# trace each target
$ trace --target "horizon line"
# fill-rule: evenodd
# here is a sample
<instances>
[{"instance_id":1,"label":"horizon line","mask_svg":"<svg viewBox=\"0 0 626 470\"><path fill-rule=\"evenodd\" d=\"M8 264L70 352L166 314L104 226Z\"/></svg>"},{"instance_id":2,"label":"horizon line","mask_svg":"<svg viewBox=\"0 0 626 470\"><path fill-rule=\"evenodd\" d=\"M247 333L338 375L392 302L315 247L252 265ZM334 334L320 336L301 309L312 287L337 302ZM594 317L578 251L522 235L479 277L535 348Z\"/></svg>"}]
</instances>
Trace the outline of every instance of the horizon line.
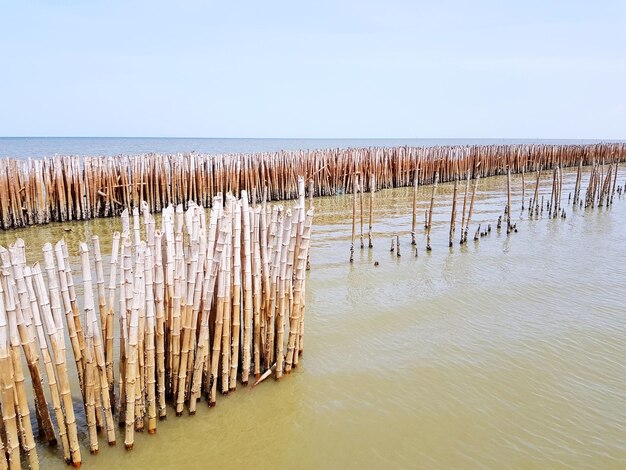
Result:
<instances>
[{"instance_id":1,"label":"horizon line","mask_svg":"<svg viewBox=\"0 0 626 470\"><path fill-rule=\"evenodd\" d=\"M618 138L610 137L606 138L590 137L209 137L187 136L73 136L61 135L57 136L37 135L28 136L26 135L16 135L14 136L0 136L0 139L181 139L226 140L240 140L244 139L253 140L565 140L624 141L626 138Z\"/></svg>"}]
</instances>

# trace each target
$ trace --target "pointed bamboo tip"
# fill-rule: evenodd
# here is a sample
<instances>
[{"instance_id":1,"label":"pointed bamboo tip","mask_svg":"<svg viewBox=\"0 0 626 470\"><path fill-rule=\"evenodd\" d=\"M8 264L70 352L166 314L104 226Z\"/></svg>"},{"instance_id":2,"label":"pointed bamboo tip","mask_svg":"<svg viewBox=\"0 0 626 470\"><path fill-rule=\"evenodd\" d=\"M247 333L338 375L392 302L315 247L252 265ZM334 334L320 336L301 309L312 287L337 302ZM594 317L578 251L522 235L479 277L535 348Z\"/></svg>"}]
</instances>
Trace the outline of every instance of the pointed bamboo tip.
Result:
<instances>
[{"instance_id":1,"label":"pointed bamboo tip","mask_svg":"<svg viewBox=\"0 0 626 470\"><path fill-rule=\"evenodd\" d=\"M183 413L182 411L178 412L180 411L176 411L175 415L177 416L175 417L180 417L184 414Z\"/></svg>"},{"instance_id":2,"label":"pointed bamboo tip","mask_svg":"<svg viewBox=\"0 0 626 470\"><path fill-rule=\"evenodd\" d=\"M51 447L55 447L59 444L58 443L56 438L53 438L48 441L48 445Z\"/></svg>"},{"instance_id":3,"label":"pointed bamboo tip","mask_svg":"<svg viewBox=\"0 0 626 470\"><path fill-rule=\"evenodd\" d=\"M242 381L242 385L246 387L247 387L249 383L247 379L246 381Z\"/></svg>"},{"instance_id":4,"label":"pointed bamboo tip","mask_svg":"<svg viewBox=\"0 0 626 470\"><path fill-rule=\"evenodd\" d=\"M72 466L75 468L80 468L81 464L81 463L79 460L78 462L74 461L73 463L72 461Z\"/></svg>"},{"instance_id":5,"label":"pointed bamboo tip","mask_svg":"<svg viewBox=\"0 0 626 470\"><path fill-rule=\"evenodd\" d=\"M159 416L159 420L162 421L167 419L167 415L161 415L163 416Z\"/></svg>"},{"instance_id":6,"label":"pointed bamboo tip","mask_svg":"<svg viewBox=\"0 0 626 470\"><path fill-rule=\"evenodd\" d=\"M113 441L109 441L108 444L111 448L112 447L116 446L116 442L114 439Z\"/></svg>"},{"instance_id":7,"label":"pointed bamboo tip","mask_svg":"<svg viewBox=\"0 0 626 470\"><path fill-rule=\"evenodd\" d=\"M91 455L97 455L98 453L98 449L91 449L90 452ZM79 465L77 466L80 466L80 462Z\"/></svg>"},{"instance_id":8,"label":"pointed bamboo tip","mask_svg":"<svg viewBox=\"0 0 626 470\"><path fill-rule=\"evenodd\" d=\"M133 449L133 444L125 444L125 448L128 452L129 451Z\"/></svg>"},{"instance_id":9,"label":"pointed bamboo tip","mask_svg":"<svg viewBox=\"0 0 626 470\"><path fill-rule=\"evenodd\" d=\"M156 434L157 430L156 427L155 429L151 429L147 432L152 435L155 434ZM195 415L195 412L194 413Z\"/></svg>"}]
</instances>

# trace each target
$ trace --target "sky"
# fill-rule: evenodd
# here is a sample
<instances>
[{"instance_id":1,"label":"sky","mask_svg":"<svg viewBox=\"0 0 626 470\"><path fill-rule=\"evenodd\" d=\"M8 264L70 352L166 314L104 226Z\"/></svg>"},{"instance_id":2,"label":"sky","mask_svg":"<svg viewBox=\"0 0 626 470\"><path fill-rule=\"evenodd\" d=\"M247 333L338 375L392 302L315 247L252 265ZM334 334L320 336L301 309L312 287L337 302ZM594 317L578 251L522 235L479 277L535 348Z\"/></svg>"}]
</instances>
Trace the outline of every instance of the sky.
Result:
<instances>
[{"instance_id":1,"label":"sky","mask_svg":"<svg viewBox=\"0 0 626 470\"><path fill-rule=\"evenodd\" d=\"M71 136L357 138L555 138L626 139L626 2L620 1L409 1L256 1L2 0L0 7L0 136Z\"/></svg>"}]
</instances>

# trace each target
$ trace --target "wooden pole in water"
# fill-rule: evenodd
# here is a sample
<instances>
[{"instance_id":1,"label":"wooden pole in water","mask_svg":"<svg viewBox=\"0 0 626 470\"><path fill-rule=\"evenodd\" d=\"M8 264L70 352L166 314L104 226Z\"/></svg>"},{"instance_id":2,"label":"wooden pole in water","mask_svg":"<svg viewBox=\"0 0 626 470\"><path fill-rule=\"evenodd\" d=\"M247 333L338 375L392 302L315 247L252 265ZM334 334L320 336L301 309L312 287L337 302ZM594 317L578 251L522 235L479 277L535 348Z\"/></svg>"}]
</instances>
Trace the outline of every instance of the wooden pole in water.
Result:
<instances>
[{"instance_id":1,"label":"wooden pole in water","mask_svg":"<svg viewBox=\"0 0 626 470\"><path fill-rule=\"evenodd\" d=\"M120 232L113 232L110 266L110 279L108 288L109 292L109 301L106 315L105 358L107 376L107 380L110 390L110 401L112 408L115 402L114 383L114 369L113 365L114 361L114 327L115 305L116 280L120 238Z\"/></svg>"},{"instance_id":2,"label":"wooden pole in water","mask_svg":"<svg viewBox=\"0 0 626 470\"><path fill-rule=\"evenodd\" d=\"M233 222L228 212L220 230L223 232L225 241L220 263L219 264L219 273L217 277L217 282L218 286L217 291L215 325L214 330L211 361L211 375L209 381L210 389L209 406L215 406L216 402L217 379L218 375L222 333L224 312L225 303L230 300L226 298L226 282L230 275L230 248L231 244L230 225Z\"/></svg>"},{"instance_id":3,"label":"wooden pole in water","mask_svg":"<svg viewBox=\"0 0 626 470\"><path fill-rule=\"evenodd\" d=\"M439 173L437 170L435 173L433 186L431 198L430 207L428 215L427 240L427 244L426 249L428 252L432 250L430 242L431 240L432 218L432 215L434 207L434 203L439 177Z\"/></svg>"},{"instance_id":4,"label":"wooden pole in water","mask_svg":"<svg viewBox=\"0 0 626 470\"><path fill-rule=\"evenodd\" d=\"M539 210L539 200L538 200L541 170L542 169L541 164L537 164L537 174L535 190L533 198L533 204L535 207L535 214L537 217ZM532 206L528 209L532 211Z\"/></svg>"},{"instance_id":5,"label":"wooden pole in water","mask_svg":"<svg viewBox=\"0 0 626 470\"><path fill-rule=\"evenodd\" d=\"M155 351L156 347L155 341L156 329L155 312L154 291L153 272L154 268L151 248L147 248L145 254L145 261L144 270L146 313L145 345L146 379L147 410L148 422L148 434L154 434L157 430L156 382L156 355ZM161 250L160 244L155 250Z\"/></svg>"},{"instance_id":6,"label":"wooden pole in water","mask_svg":"<svg viewBox=\"0 0 626 470\"><path fill-rule=\"evenodd\" d=\"M57 442L49 412L38 364L39 360L36 348L32 309L24 273L26 268L25 251L23 239L18 239L15 244L15 248L11 250L11 259L19 303L16 309L16 320L20 339L31 377L34 392L35 406L38 417L39 434L44 436L50 446L56 446Z\"/></svg>"},{"instance_id":7,"label":"wooden pole in water","mask_svg":"<svg viewBox=\"0 0 626 470\"><path fill-rule=\"evenodd\" d=\"M71 463L71 458L66 423L62 408L61 401L54 368L45 337L40 311L39 305L33 282L33 276L31 268L27 266L24 271L26 284L33 317L33 321L46 376L54 413L56 418L57 425L64 456L66 463Z\"/></svg>"},{"instance_id":8,"label":"wooden pole in water","mask_svg":"<svg viewBox=\"0 0 626 470\"><path fill-rule=\"evenodd\" d=\"M14 384L11 372L11 360L9 350L9 338L8 325L5 308L3 292L0 292L0 395L2 399L2 414L7 442L7 454L9 465L11 469L20 469L21 467L16 409ZM0 290L4 290L0 284Z\"/></svg>"},{"instance_id":9,"label":"wooden pole in water","mask_svg":"<svg viewBox=\"0 0 626 470\"><path fill-rule=\"evenodd\" d=\"M572 204L574 208L576 205L579 199L580 187L582 172L582 158L581 158L578 165L577 169L577 173L574 192L573 200Z\"/></svg>"},{"instance_id":10,"label":"wooden pole in water","mask_svg":"<svg viewBox=\"0 0 626 470\"><path fill-rule=\"evenodd\" d=\"M360 216L360 245L361 249L364 249L364 236L363 232L364 220L364 189L365 182L363 177L361 177L359 187L359 194ZM301 210L303 211L306 209L302 206Z\"/></svg>"},{"instance_id":11,"label":"wooden pole in water","mask_svg":"<svg viewBox=\"0 0 626 470\"><path fill-rule=\"evenodd\" d=\"M244 385L248 384L252 358L252 343L253 309L254 311L253 300L252 269L252 257L250 217L251 213L248 206L247 196L244 190L242 192L243 245L244 260L243 267L243 286L244 292L243 321L244 325L243 336L243 352L242 375L241 380Z\"/></svg>"},{"instance_id":12,"label":"wooden pole in water","mask_svg":"<svg viewBox=\"0 0 626 470\"><path fill-rule=\"evenodd\" d=\"M375 175L371 173L370 178L370 196L369 203L370 201L369 208L369 225L368 234L369 248L373 248L372 236L373 214L374 196L376 184Z\"/></svg>"},{"instance_id":13,"label":"wooden pole in water","mask_svg":"<svg viewBox=\"0 0 626 470\"><path fill-rule=\"evenodd\" d=\"M413 183L413 189L412 212L412 217L411 240L411 244L416 246L416 228L417 206L417 201L418 179L418 175L419 169L416 169L414 174Z\"/></svg>"},{"instance_id":14,"label":"wooden pole in water","mask_svg":"<svg viewBox=\"0 0 626 470\"><path fill-rule=\"evenodd\" d=\"M470 224L471 226L471 221L475 199L478 183L480 178L480 174L476 171L474 182L472 193L466 225L464 231L464 243L466 243L469 229Z\"/></svg>"},{"instance_id":15,"label":"wooden pole in water","mask_svg":"<svg viewBox=\"0 0 626 470\"><path fill-rule=\"evenodd\" d=\"M165 339L166 335L165 328L165 314L164 297L165 293L164 286L164 272L162 260L163 242L161 230L155 232L154 273L154 283L155 287L154 291L156 324L155 326L156 346L157 389L158 403L158 411L159 419L165 419L166 415L165 386Z\"/></svg>"},{"instance_id":16,"label":"wooden pole in water","mask_svg":"<svg viewBox=\"0 0 626 470\"><path fill-rule=\"evenodd\" d=\"M89 341L85 349L88 353L88 359L91 363L95 389L93 391L95 402L102 401L102 410L106 427L108 444L112 446L116 444L116 440L111 407L110 390L107 374L105 354L102 334L100 329L101 321L96 317L93 295L93 285L89 260L89 251L86 243L80 243L80 250L83 273L84 295L84 307L86 323L86 328L89 333ZM98 253L99 247L98 236L93 237L95 253Z\"/></svg>"},{"instance_id":17,"label":"wooden pole in water","mask_svg":"<svg viewBox=\"0 0 626 470\"><path fill-rule=\"evenodd\" d=\"M510 167L511 166L507 167L507 233L508 235L511 231L511 180Z\"/></svg>"},{"instance_id":18,"label":"wooden pole in water","mask_svg":"<svg viewBox=\"0 0 626 470\"><path fill-rule=\"evenodd\" d=\"M310 244L311 229L314 211L311 207L306 215L295 270L294 297L294 305L290 312L290 323L287 352L285 370L286 374L290 373L295 357L297 357L296 346L296 342L300 323L303 288L305 280L306 260Z\"/></svg>"},{"instance_id":19,"label":"wooden pole in water","mask_svg":"<svg viewBox=\"0 0 626 470\"><path fill-rule=\"evenodd\" d=\"M142 307L143 294L145 287L143 278L144 274L145 242L140 242L137 253L136 268L134 275L133 300L128 331L128 341L127 360L125 369L126 379L125 389L126 393L125 446L127 450L132 450L134 443L134 437L136 416L135 411L136 393L137 389L136 384L139 375L138 360L139 320L139 312Z\"/></svg>"},{"instance_id":20,"label":"wooden pole in water","mask_svg":"<svg viewBox=\"0 0 626 470\"><path fill-rule=\"evenodd\" d=\"M242 273L241 254L242 210L240 201L235 201L234 208L233 252L232 297L231 326L232 335L230 342L231 346L230 357L230 363L229 382L228 389L234 391L237 385L237 378L239 363L239 358L241 327L241 297Z\"/></svg>"},{"instance_id":21,"label":"wooden pole in water","mask_svg":"<svg viewBox=\"0 0 626 470\"><path fill-rule=\"evenodd\" d=\"M455 233L456 213L457 194L458 188L458 178L455 176L454 182L453 197L451 213L451 217L449 237L449 247L452 247Z\"/></svg>"},{"instance_id":22,"label":"wooden pole in water","mask_svg":"<svg viewBox=\"0 0 626 470\"><path fill-rule=\"evenodd\" d=\"M353 199L352 222L352 234L351 238L350 259L351 264L354 260L354 246L356 234L356 220L357 198L357 189L358 182L356 173L353 177ZM277 364L277 371L279 367Z\"/></svg>"},{"instance_id":23,"label":"wooden pole in water","mask_svg":"<svg viewBox=\"0 0 626 470\"><path fill-rule=\"evenodd\" d=\"M4 306L0 306L0 323L6 323L8 319L9 335L9 339L10 367L13 375L12 380L16 399L15 406L18 412L18 425L21 432L22 447L27 455L28 464L31 469L39 469L39 464L30 417L30 413L24 385L24 377L20 352L20 339L17 326L17 311L16 296L17 294L13 279L9 279L9 273L5 273L3 283L2 281L4 292ZM8 406L7 402L4 407Z\"/></svg>"},{"instance_id":24,"label":"wooden pole in water","mask_svg":"<svg viewBox=\"0 0 626 470\"><path fill-rule=\"evenodd\" d=\"M464 244L464 229L466 217L466 209L469 190L470 184L470 170L467 170L466 175L466 183L464 196L463 201L462 218L461 222L460 239L460 244Z\"/></svg>"},{"instance_id":25,"label":"wooden pole in water","mask_svg":"<svg viewBox=\"0 0 626 470\"><path fill-rule=\"evenodd\" d=\"M78 439L76 421L70 389L66 363L65 358L65 343L62 334L63 329L59 329L52 312L50 300L49 300L42 273L38 265L36 264L33 272L35 276L35 286L38 300L39 300L44 325L49 338L56 368L56 373L59 384L59 391L65 414L65 423L67 428L70 454L69 460L75 468L81 466L81 457ZM59 305L58 295L58 291L51 291L51 295L57 297L52 305Z\"/></svg>"}]
</instances>

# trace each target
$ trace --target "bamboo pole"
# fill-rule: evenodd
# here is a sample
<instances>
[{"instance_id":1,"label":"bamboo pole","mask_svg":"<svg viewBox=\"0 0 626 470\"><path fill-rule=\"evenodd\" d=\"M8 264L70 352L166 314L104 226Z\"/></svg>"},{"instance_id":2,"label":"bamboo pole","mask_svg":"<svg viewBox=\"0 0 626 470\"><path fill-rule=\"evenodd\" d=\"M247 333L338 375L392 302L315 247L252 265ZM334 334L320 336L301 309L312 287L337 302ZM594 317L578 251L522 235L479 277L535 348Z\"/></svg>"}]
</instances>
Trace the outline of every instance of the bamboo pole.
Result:
<instances>
[{"instance_id":1,"label":"bamboo pole","mask_svg":"<svg viewBox=\"0 0 626 470\"><path fill-rule=\"evenodd\" d=\"M15 244L15 249L11 250L11 260L19 301L19 308L16 308L16 321L22 346L30 374L33 388L40 435L42 434L50 446L56 446L57 442L49 412L42 382L42 378L39 368L39 359L35 342L35 333L32 321L33 316L24 271L26 267L24 240L18 239Z\"/></svg>"},{"instance_id":2,"label":"bamboo pole","mask_svg":"<svg viewBox=\"0 0 626 470\"><path fill-rule=\"evenodd\" d=\"M0 395L2 399L2 414L7 441L6 451L10 469L17 469L21 468L16 408L14 384L11 371L11 360L9 350L9 335L7 317L5 309L3 292L0 292ZM0 284L0 289L3 289Z\"/></svg>"},{"instance_id":3,"label":"bamboo pole","mask_svg":"<svg viewBox=\"0 0 626 470\"><path fill-rule=\"evenodd\" d=\"M243 230L243 251L244 255L243 274L244 303L243 308L244 329L243 330L243 348L242 381L244 385L248 384L252 358L252 343L253 315L254 307L253 303L252 258L252 253L250 232L251 228L251 214L248 205L247 194L245 190L242 193L242 208Z\"/></svg>"},{"instance_id":4,"label":"bamboo pole","mask_svg":"<svg viewBox=\"0 0 626 470\"><path fill-rule=\"evenodd\" d=\"M454 183L453 196L451 213L451 217L449 237L449 247L452 247L455 233L456 213L457 192L458 190L458 180L459 179L455 178Z\"/></svg>"},{"instance_id":5,"label":"bamboo pole","mask_svg":"<svg viewBox=\"0 0 626 470\"><path fill-rule=\"evenodd\" d=\"M70 455L69 459L74 467L79 467L81 464L81 457L78 439L76 421L70 389L65 357L64 340L62 334L63 330L57 327L41 271L37 263L33 269L36 294L39 301L41 314L43 321L50 343L54 358L60 396L64 411L65 425L67 429ZM57 306L59 302L58 295L58 291L50 290L51 297L56 299L51 303Z\"/></svg>"},{"instance_id":6,"label":"bamboo pole","mask_svg":"<svg viewBox=\"0 0 626 470\"><path fill-rule=\"evenodd\" d=\"M432 251L431 244L432 215L434 208L434 202L437 189L437 185L439 180L439 173L437 170L435 173L430 205L428 216L427 238L427 242L426 251Z\"/></svg>"},{"instance_id":7,"label":"bamboo pole","mask_svg":"<svg viewBox=\"0 0 626 470\"><path fill-rule=\"evenodd\" d=\"M411 244L416 246L416 238L415 240L416 232L416 227L417 205L418 178L419 169L416 169L414 174L413 183L413 188L412 211L412 217L411 240Z\"/></svg>"},{"instance_id":8,"label":"bamboo pole","mask_svg":"<svg viewBox=\"0 0 626 470\"><path fill-rule=\"evenodd\" d=\"M369 210L369 219L368 234L369 248L373 248L372 237L373 212L374 196L376 185L375 175L371 173L370 178L370 187Z\"/></svg>"},{"instance_id":9,"label":"bamboo pole","mask_svg":"<svg viewBox=\"0 0 626 470\"><path fill-rule=\"evenodd\" d=\"M47 380L50 395L55 416L63 452L66 463L71 463L71 457L66 423L64 414L62 408L61 399L56 378L55 370L45 337L40 311L39 303L36 295L31 268L27 266L25 269L25 280L27 288L35 330Z\"/></svg>"},{"instance_id":10,"label":"bamboo pole","mask_svg":"<svg viewBox=\"0 0 626 470\"><path fill-rule=\"evenodd\" d=\"M354 260L354 247L356 235L356 220L357 200L358 190L357 192L358 181L358 177L355 173L353 176L353 185L354 191L352 217L352 233L351 237L350 260L349 260L351 264ZM277 362L277 371L281 367Z\"/></svg>"},{"instance_id":11,"label":"bamboo pole","mask_svg":"<svg viewBox=\"0 0 626 470\"><path fill-rule=\"evenodd\" d=\"M475 199L476 194L477 192L477 188L480 176L479 173L476 173L473 187L468 216L464 232L464 243L466 243L469 229L470 224L471 226L471 221Z\"/></svg>"},{"instance_id":12,"label":"bamboo pole","mask_svg":"<svg viewBox=\"0 0 626 470\"><path fill-rule=\"evenodd\" d=\"M0 305L0 325L8 323L9 351L10 360L8 364L2 364L2 354L0 350L0 367L8 366L12 373L13 388L15 396L14 406L18 412L17 420L21 435L22 446L27 456L28 465L32 469L39 469L39 464L30 417L30 411L26 395L20 350L21 343L17 326L17 311L18 306L16 302L17 293L13 280L9 278L10 274L6 271L3 275L2 289L4 294L4 305ZM3 394L4 411L11 404L4 402ZM0 342L3 340L0 331Z\"/></svg>"}]
</instances>

